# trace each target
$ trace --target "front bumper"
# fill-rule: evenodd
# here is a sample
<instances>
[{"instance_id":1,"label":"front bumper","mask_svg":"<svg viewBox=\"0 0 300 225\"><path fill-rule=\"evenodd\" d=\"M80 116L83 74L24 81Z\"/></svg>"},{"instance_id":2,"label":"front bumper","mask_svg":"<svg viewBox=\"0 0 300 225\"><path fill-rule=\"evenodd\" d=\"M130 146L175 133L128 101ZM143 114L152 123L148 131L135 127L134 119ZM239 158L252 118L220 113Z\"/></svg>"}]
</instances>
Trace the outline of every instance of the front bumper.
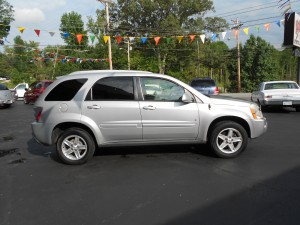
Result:
<instances>
[{"instance_id":1,"label":"front bumper","mask_svg":"<svg viewBox=\"0 0 300 225\"><path fill-rule=\"evenodd\" d=\"M251 138L256 138L262 135L266 132L268 128L268 124L266 118L261 118L263 119L255 120L253 123L251 134Z\"/></svg>"}]
</instances>

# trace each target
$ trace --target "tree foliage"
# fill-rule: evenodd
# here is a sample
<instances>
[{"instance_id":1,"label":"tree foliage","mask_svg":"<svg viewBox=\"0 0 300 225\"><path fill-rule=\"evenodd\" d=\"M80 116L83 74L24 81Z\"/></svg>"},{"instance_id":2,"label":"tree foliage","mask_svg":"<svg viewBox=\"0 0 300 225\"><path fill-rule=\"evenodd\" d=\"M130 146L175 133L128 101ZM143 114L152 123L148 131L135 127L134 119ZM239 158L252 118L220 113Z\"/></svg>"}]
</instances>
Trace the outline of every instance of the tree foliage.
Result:
<instances>
[{"instance_id":1,"label":"tree foliage","mask_svg":"<svg viewBox=\"0 0 300 225\"><path fill-rule=\"evenodd\" d=\"M275 80L279 78L277 73L278 69L276 55L275 57L276 49L260 37L256 37L252 34L243 47L241 47L241 78L242 88L241 86L243 92L250 92L254 90L258 85L260 83L264 81ZM231 73L230 79L232 80L231 85L231 91L236 91L237 85L237 65L234 59L229 66ZM233 58L237 59L237 54L234 54Z\"/></svg>"},{"instance_id":2,"label":"tree foliage","mask_svg":"<svg viewBox=\"0 0 300 225\"><path fill-rule=\"evenodd\" d=\"M71 47L78 48L82 49L86 47L88 43L87 31L84 28L84 23L82 20L81 15L73 11L69 13L64 13L61 18L60 31L62 32L61 35L62 38L67 45ZM80 44L76 35L79 34L83 35L82 39Z\"/></svg>"},{"instance_id":3,"label":"tree foliage","mask_svg":"<svg viewBox=\"0 0 300 225\"><path fill-rule=\"evenodd\" d=\"M6 37L9 33L10 29L10 24L13 20L14 21L13 15L14 11L12 5L11 5L5 0L0 0L0 38Z\"/></svg>"},{"instance_id":4,"label":"tree foliage","mask_svg":"<svg viewBox=\"0 0 300 225\"><path fill-rule=\"evenodd\" d=\"M167 37L179 35L184 33L208 31L216 30L220 31L228 26L224 19L218 18L212 19L217 26L207 24L211 20L203 18L206 13L214 9L213 4L211 0L160 0L153 1L145 0L138 0L134 1L128 0L118 0L117 4L113 4L111 8L111 18L112 24L116 24L116 28L111 31L115 34L136 35ZM157 59L160 73L164 73L166 68L167 59L170 55L170 50L177 48L182 48L182 46L175 43L170 43L166 44L161 41L159 46L153 49Z\"/></svg>"}]
</instances>

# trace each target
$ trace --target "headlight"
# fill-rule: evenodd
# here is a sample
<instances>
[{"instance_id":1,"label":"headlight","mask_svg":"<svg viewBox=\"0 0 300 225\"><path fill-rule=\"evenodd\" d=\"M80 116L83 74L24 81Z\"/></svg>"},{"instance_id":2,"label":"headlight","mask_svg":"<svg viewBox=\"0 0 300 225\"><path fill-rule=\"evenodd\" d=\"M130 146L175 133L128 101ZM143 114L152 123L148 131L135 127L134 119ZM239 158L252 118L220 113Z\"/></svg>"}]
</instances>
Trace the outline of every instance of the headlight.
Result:
<instances>
[{"instance_id":1,"label":"headlight","mask_svg":"<svg viewBox=\"0 0 300 225\"><path fill-rule=\"evenodd\" d=\"M250 110L254 119L262 119L263 117L262 111L261 111L259 106L257 104L253 103L250 105Z\"/></svg>"}]
</instances>

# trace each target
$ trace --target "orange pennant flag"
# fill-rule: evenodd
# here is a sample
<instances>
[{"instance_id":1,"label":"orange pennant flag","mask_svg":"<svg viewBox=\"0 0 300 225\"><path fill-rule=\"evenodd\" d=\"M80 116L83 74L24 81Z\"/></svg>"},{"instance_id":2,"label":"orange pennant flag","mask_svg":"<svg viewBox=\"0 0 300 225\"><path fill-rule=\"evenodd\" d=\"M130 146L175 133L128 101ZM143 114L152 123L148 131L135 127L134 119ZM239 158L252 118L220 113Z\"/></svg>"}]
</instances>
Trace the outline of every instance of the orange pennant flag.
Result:
<instances>
[{"instance_id":1,"label":"orange pennant flag","mask_svg":"<svg viewBox=\"0 0 300 225\"><path fill-rule=\"evenodd\" d=\"M267 32L268 30L269 32L270 26L269 22L268 24L265 24L264 26Z\"/></svg>"},{"instance_id":2,"label":"orange pennant flag","mask_svg":"<svg viewBox=\"0 0 300 225\"><path fill-rule=\"evenodd\" d=\"M121 42L123 38L120 36L116 36L117 42L119 45L120 43Z\"/></svg>"},{"instance_id":3,"label":"orange pennant flag","mask_svg":"<svg viewBox=\"0 0 300 225\"><path fill-rule=\"evenodd\" d=\"M22 32L26 29L24 27L20 27L18 28L21 33L24 33Z\"/></svg>"},{"instance_id":4,"label":"orange pennant flag","mask_svg":"<svg viewBox=\"0 0 300 225\"><path fill-rule=\"evenodd\" d=\"M34 30L38 37L39 37L40 34L40 30L34 29L36 30Z\"/></svg>"},{"instance_id":5,"label":"orange pennant flag","mask_svg":"<svg viewBox=\"0 0 300 225\"><path fill-rule=\"evenodd\" d=\"M177 39L178 37L178 41L180 44L183 38L183 36L178 36Z\"/></svg>"},{"instance_id":6,"label":"orange pennant flag","mask_svg":"<svg viewBox=\"0 0 300 225\"><path fill-rule=\"evenodd\" d=\"M156 37L154 38L155 42L155 45L158 45L159 41L161 37Z\"/></svg>"},{"instance_id":7,"label":"orange pennant flag","mask_svg":"<svg viewBox=\"0 0 300 225\"><path fill-rule=\"evenodd\" d=\"M233 30L235 38L238 39L239 32L240 31L236 29L234 30Z\"/></svg>"},{"instance_id":8,"label":"orange pennant flag","mask_svg":"<svg viewBox=\"0 0 300 225\"><path fill-rule=\"evenodd\" d=\"M190 35L190 38L191 42L190 40L191 44L194 40L195 38L195 35Z\"/></svg>"},{"instance_id":9,"label":"orange pennant flag","mask_svg":"<svg viewBox=\"0 0 300 225\"><path fill-rule=\"evenodd\" d=\"M102 37L104 38L105 45L107 43L110 37L111 36L106 36Z\"/></svg>"},{"instance_id":10,"label":"orange pennant flag","mask_svg":"<svg viewBox=\"0 0 300 225\"><path fill-rule=\"evenodd\" d=\"M81 44L82 39L83 35L81 34L77 34L76 36L79 44Z\"/></svg>"}]
</instances>

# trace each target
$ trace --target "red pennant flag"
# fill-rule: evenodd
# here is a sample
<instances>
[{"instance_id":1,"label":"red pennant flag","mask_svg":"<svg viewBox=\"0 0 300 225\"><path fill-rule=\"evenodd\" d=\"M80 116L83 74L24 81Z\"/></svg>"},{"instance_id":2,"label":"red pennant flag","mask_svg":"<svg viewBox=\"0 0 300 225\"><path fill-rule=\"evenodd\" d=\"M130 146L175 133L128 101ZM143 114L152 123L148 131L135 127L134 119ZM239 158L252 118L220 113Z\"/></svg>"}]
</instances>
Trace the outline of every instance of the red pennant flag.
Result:
<instances>
[{"instance_id":1,"label":"red pennant flag","mask_svg":"<svg viewBox=\"0 0 300 225\"><path fill-rule=\"evenodd\" d=\"M160 38L161 37L156 37L154 38L155 42L155 45L158 45Z\"/></svg>"},{"instance_id":2,"label":"red pennant flag","mask_svg":"<svg viewBox=\"0 0 300 225\"><path fill-rule=\"evenodd\" d=\"M120 43L121 42L123 38L120 36L116 36L117 42L119 45Z\"/></svg>"},{"instance_id":3,"label":"red pennant flag","mask_svg":"<svg viewBox=\"0 0 300 225\"><path fill-rule=\"evenodd\" d=\"M76 35L77 37L78 43L81 44L82 39L83 35L82 34L78 34Z\"/></svg>"},{"instance_id":4,"label":"red pennant flag","mask_svg":"<svg viewBox=\"0 0 300 225\"><path fill-rule=\"evenodd\" d=\"M192 43L194 40L195 39L195 35L190 35L190 42Z\"/></svg>"},{"instance_id":5,"label":"red pennant flag","mask_svg":"<svg viewBox=\"0 0 300 225\"><path fill-rule=\"evenodd\" d=\"M40 34L40 30L34 29L36 30L34 30L38 37L39 37Z\"/></svg>"}]
</instances>

